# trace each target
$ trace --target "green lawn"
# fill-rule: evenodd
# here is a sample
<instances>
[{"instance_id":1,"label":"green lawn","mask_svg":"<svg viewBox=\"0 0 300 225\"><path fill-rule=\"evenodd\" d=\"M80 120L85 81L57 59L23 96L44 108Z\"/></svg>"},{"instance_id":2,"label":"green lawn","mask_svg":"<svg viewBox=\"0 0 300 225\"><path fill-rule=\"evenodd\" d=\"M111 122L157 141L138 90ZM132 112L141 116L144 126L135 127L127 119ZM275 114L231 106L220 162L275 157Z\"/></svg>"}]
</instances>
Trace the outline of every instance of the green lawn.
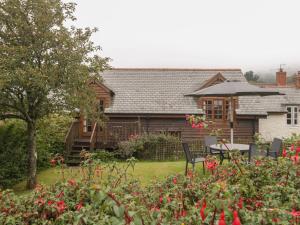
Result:
<instances>
[{"instance_id":1,"label":"green lawn","mask_svg":"<svg viewBox=\"0 0 300 225\"><path fill-rule=\"evenodd\" d=\"M154 178L162 179L167 176L173 174L179 174L179 173L183 174L185 169L185 161L174 161L170 162L137 162L134 171L131 170L133 169L129 169L129 173L133 175L133 177L139 179L143 185L147 184ZM49 185L56 183L58 181L62 180L62 176L60 172L61 170L57 168L51 168L38 173L38 183ZM82 177L79 167L70 167L65 170L65 175L66 179L72 179L70 178L79 179ZM13 188L15 192L21 194L26 193L25 188L25 180L17 185ZM202 175L202 163L196 164L196 172ZM106 170L104 173L104 177L109 175Z\"/></svg>"}]
</instances>

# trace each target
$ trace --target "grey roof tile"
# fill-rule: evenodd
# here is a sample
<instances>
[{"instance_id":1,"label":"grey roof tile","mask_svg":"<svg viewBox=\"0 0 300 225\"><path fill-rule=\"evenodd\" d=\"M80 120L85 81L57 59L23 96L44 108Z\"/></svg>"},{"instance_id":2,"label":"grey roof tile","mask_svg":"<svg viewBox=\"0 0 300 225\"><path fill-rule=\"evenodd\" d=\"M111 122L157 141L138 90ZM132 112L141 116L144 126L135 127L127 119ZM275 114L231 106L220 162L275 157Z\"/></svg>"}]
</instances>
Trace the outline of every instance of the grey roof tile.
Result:
<instances>
[{"instance_id":1,"label":"grey roof tile","mask_svg":"<svg viewBox=\"0 0 300 225\"><path fill-rule=\"evenodd\" d=\"M220 72L227 80L238 80L245 81L245 78L240 70L216 70L168 69L115 69L106 71L101 75L103 79L104 84L110 87L115 94L113 101L112 106L104 111L107 113L145 113L168 114L192 114L201 113L202 111L198 109L197 105L193 97L183 95L196 91L201 85L205 81Z\"/></svg>"}]
</instances>

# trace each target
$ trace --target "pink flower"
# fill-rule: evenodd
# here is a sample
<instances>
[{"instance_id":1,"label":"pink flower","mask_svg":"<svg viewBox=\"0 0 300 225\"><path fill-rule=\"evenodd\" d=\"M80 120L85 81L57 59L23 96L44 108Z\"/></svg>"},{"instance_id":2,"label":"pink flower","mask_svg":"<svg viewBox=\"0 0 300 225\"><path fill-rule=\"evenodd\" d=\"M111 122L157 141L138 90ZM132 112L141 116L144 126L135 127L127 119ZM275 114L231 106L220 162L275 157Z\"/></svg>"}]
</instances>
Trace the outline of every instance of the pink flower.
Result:
<instances>
[{"instance_id":1,"label":"pink flower","mask_svg":"<svg viewBox=\"0 0 300 225\"><path fill-rule=\"evenodd\" d=\"M238 206L241 210L243 207L243 199L242 197L239 199Z\"/></svg>"},{"instance_id":2,"label":"pink flower","mask_svg":"<svg viewBox=\"0 0 300 225\"><path fill-rule=\"evenodd\" d=\"M34 203L40 206L45 204L45 200L43 198L39 197Z\"/></svg>"},{"instance_id":3,"label":"pink flower","mask_svg":"<svg viewBox=\"0 0 300 225\"><path fill-rule=\"evenodd\" d=\"M177 184L177 178L175 176L173 179L173 184Z\"/></svg>"},{"instance_id":4,"label":"pink flower","mask_svg":"<svg viewBox=\"0 0 300 225\"><path fill-rule=\"evenodd\" d=\"M75 186L76 185L76 181L74 179L70 179L69 181L68 179L68 184L71 186Z\"/></svg>"},{"instance_id":5,"label":"pink flower","mask_svg":"<svg viewBox=\"0 0 300 225\"><path fill-rule=\"evenodd\" d=\"M300 217L300 211L296 211L294 208L293 210L290 214L294 217Z\"/></svg>"},{"instance_id":6,"label":"pink flower","mask_svg":"<svg viewBox=\"0 0 300 225\"><path fill-rule=\"evenodd\" d=\"M293 164L297 164L299 160L299 157L297 152L296 155L292 156L291 157L292 162L293 160Z\"/></svg>"},{"instance_id":7,"label":"pink flower","mask_svg":"<svg viewBox=\"0 0 300 225\"><path fill-rule=\"evenodd\" d=\"M293 151L294 151L294 145L291 145L290 150Z\"/></svg>"},{"instance_id":8,"label":"pink flower","mask_svg":"<svg viewBox=\"0 0 300 225\"><path fill-rule=\"evenodd\" d=\"M297 147L296 150L296 154L299 153L300 153L300 147Z\"/></svg>"},{"instance_id":9,"label":"pink flower","mask_svg":"<svg viewBox=\"0 0 300 225\"><path fill-rule=\"evenodd\" d=\"M56 162L57 163L55 159L54 159L50 160L51 167L52 166L56 166Z\"/></svg>"}]
</instances>

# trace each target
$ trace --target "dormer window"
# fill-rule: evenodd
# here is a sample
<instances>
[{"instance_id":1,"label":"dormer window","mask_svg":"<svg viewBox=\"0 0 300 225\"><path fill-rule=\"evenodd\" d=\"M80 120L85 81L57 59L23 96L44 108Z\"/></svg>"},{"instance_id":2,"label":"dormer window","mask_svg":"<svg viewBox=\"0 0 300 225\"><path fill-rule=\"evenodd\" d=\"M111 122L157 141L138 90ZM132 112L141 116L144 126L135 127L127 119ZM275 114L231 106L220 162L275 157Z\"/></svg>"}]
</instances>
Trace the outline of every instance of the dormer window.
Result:
<instances>
[{"instance_id":1,"label":"dormer window","mask_svg":"<svg viewBox=\"0 0 300 225\"><path fill-rule=\"evenodd\" d=\"M298 107L296 106L287 106L287 118L286 116L287 125L295 126L298 125Z\"/></svg>"},{"instance_id":2,"label":"dormer window","mask_svg":"<svg viewBox=\"0 0 300 225\"><path fill-rule=\"evenodd\" d=\"M227 120L228 116L229 105L229 101L224 98L205 98L203 99L202 100L202 108L206 115L206 119L211 120Z\"/></svg>"}]
</instances>

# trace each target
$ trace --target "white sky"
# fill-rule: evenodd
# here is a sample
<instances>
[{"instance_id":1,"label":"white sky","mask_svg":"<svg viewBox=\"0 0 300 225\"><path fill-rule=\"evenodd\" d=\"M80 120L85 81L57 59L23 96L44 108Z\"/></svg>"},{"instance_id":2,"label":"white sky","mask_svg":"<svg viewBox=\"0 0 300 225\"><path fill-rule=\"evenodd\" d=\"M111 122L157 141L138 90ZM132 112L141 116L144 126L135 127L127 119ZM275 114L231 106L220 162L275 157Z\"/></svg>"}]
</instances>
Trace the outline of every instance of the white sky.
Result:
<instances>
[{"instance_id":1,"label":"white sky","mask_svg":"<svg viewBox=\"0 0 300 225\"><path fill-rule=\"evenodd\" d=\"M260 70L276 70L282 62L286 65L286 69L293 68L300 69L300 0L294 0L75 0L78 4L76 14L78 20L75 25L82 27L86 26L99 28L99 32L93 37L94 42L102 47L104 56L113 58L111 65L115 67L178 67L209 68L214 67L241 68L245 71L251 69L255 71Z\"/></svg>"}]
</instances>

